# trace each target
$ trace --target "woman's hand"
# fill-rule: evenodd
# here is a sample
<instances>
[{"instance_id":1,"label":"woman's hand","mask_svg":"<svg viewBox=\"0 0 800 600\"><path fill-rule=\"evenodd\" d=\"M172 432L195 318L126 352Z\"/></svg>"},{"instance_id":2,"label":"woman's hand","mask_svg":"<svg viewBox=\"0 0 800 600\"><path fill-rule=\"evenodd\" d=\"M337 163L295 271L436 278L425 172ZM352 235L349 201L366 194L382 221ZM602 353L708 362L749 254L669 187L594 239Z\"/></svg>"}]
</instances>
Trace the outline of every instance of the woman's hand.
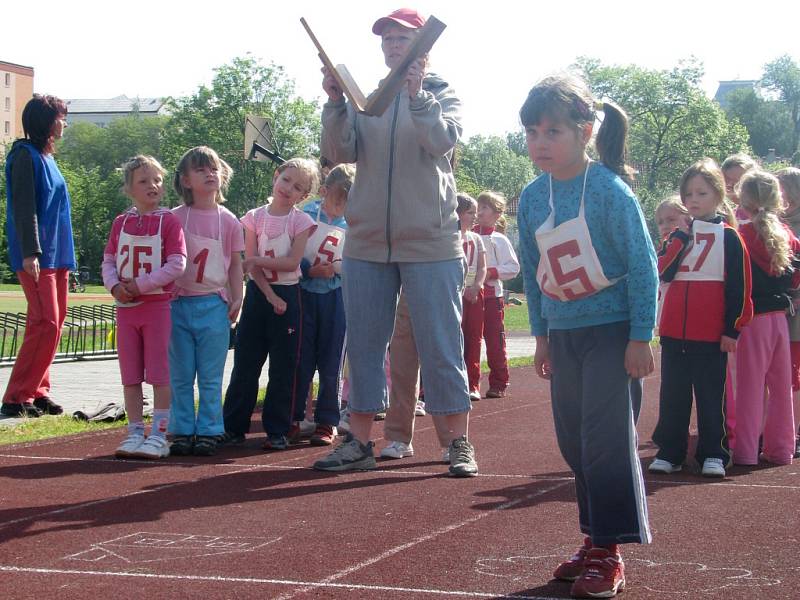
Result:
<instances>
[{"instance_id":1,"label":"woman's hand","mask_svg":"<svg viewBox=\"0 0 800 600\"><path fill-rule=\"evenodd\" d=\"M409 67L406 78L409 98L413 99L419 92L421 90L422 82L425 76L425 61L423 58L419 58L412 63Z\"/></svg>"},{"instance_id":2,"label":"woman's hand","mask_svg":"<svg viewBox=\"0 0 800 600\"><path fill-rule=\"evenodd\" d=\"M342 100L343 96L343 92L336 80L327 67L322 67L323 78L322 85L323 89L328 96L331 102L338 102Z\"/></svg>"},{"instance_id":3,"label":"woman's hand","mask_svg":"<svg viewBox=\"0 0 800 600\"><path fill-rule=\"evenodd\" d=\"M735 352L736 348L737 340L733 338L723 335L720 342L720 348L722 352L728 353Z\"/></svg>"},{"instance_id":4,"label":"woman's hand","mask_svg":"<svg viewBox=\"0 0 800 600\"><path fill-rule=\"evenodd\" d=\"M34 255L23 259L23 270L30 276L38 283L39 276L40 272L40 267L38 259L38 256Z\"/></svg>"}]
</instances>

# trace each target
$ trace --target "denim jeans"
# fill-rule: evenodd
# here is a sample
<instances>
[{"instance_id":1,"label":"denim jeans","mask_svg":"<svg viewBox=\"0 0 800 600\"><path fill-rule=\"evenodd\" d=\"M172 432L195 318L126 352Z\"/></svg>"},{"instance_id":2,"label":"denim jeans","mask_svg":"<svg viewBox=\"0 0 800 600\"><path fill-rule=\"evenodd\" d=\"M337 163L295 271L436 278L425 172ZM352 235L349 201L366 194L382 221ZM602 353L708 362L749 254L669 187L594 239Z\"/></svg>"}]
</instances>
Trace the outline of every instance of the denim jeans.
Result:
<instances>
[{"instance_id":1,"label":"denim jeans","mask_svg":"<svg viewBox=\"0 0 800 600\"><path fill-rule=\"evenodd\" d=\"M222 434L224 430L222 415L222 379L228 350L230 330L227 304L218 294L199 296L180 296L171 303L172 331L169 348L171 396L170 417L170 431L175 434L212 436ZM199 406L195 418L194 391L196 377L199 393Z\"/></svg>"},{"instance_id":2,"label":"denim jeans","mask_svg":"<svg viewBox=\"0 0 800 600\"><path fill-rule=\"evenodd\" d=\"M461 325L464 268L462 259L420 263L379 263L347 258L343 261L343 288L347 326L347 350L350 366L350 411L357 413L374 413L386 410L388 405L384 360L393 331L398 298L401 287L407 300L425 387L426 409L430 414L443 415L463 413L470 410Z\"/></svg>"}]
</instances>

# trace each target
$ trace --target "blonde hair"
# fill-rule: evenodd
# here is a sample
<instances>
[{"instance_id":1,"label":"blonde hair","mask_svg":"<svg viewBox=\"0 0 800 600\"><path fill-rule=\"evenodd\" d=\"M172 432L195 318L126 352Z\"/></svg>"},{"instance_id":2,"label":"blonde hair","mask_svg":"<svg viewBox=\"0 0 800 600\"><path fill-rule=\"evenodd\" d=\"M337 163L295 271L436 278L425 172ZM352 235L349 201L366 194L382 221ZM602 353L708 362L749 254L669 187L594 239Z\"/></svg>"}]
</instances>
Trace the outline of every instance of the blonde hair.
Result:
<instances>
[{"instance_id":1,"label":"blonde hair","mask_svg":"<svg viewBox=\"0 0 800 600\"><path fill-rule=\"evenodd\" d=\"M755 160L746 153L736 153L726 158L723 162L721 166L722 171L726 171L732 168L741 167L744 171L748 171L758 166Z\"/></svg>"},{"instance_id":2,"label":"blonde hair","mask_svg":"<svg viewBox=\"0 0 800 600\"><path fill-rule=\"evenodd\" d=\"M179 161L173 180L173 188L178 196L182 199L185 205L189 206L194 203L192 190L183 186L181 178L187 175L191 169L209 167L218 171L220 179L220 186L215 197L216 204L222 204L226 201L223 194L227 189L234 170L211 148L206 146L197 146L185 152Z\"/></svg>"},{"instance_id":3,"label":"blonde hair","mask_svg":"<svg viewBox=\"0 0 800 600\"><path fill-rule=\"evenodd\" d=\"M356 172L356 168L354 164L346 163L342 163L332 168L325 179L325 184L326 188L330 189L334 187L338 187L349 194L350 189L354 181Z\"/></svg>"},{"instance_id":4,"label":"blonde hair","mask_svg":"<svg viewBox=\"0 0 800 600\"><path fill-rule=\"evenodd\" d=\"M654 215L657 215L662 209L671 208L684 215L688 215L689 213L687 208L683 203L679 194L673 194L673 195L661 201L656 207Z\"/></svg>"},{"instance_id":5,"label":"blonde hair","mask_svg":"<svg viewBox=\"0 0 800 600\"><path fill-rule=\"evenodd\" d=\"M483 204L489 206L495 212L500 214L500 215L495 224L495 230L500 233L505 233L507 225L507 220L504 213L506 208L507 202L504 196L499 193L487 190L480 193L476 201L478 205Z\"/></svg>"},{"instance_id":6,"label":"blonde hair","mask_svg":"<svg viewBox=\"0 0 800 600\"><path fill-rule=\"evenodd\" d=\"M311 159L303 158L292 158L283 163L276 168L276 171L279 175L290 168L296 168L307 176L309 184L309 188L306 193L305 198L315 193L319 187L320 177L320 170L317 163Z\"/></svg>"},{"instance_id":7,"label":"blonde hair","mask_svg":"<svg viewBox=\"0 0 800 600\"><path fill-rule=\"evenodd\" d=\"M789 208L797 208L800 204L800 169L792 167L788 167L778 170L775 174L780 184L784 202Z\"/></svg>"},{"instance_id":8,"label":"blonde hair","mask_svg":"<svg viewBox=\"0 0 800 600\"><path fill-rule=\"evenodd\" d=\"M133 182L133 175L136 170L143 167L151 168L159 173L163 178L167 173L158 160L151 156L147 155L136 155L127 160L123 165L121 170L123 175L124 183L123 191L127 194Z\"/></svg>"},{"instance_id":9,"label":"blonde hair","mask_svg":"<svg viewBox=\"0 0 800 600\"><path fill-rule=\"evenodd\" d=\"M728 224L733 227L737 227L736 219L732 208L725 198L726 189L724 177L720 168L714 160L710 158L703 158L691 165L683 174L681 178L679 187L681 199L684 203L689 181L696 176L701 177L714 191L718 197L717 206L717 210Z\"/></svg>"},{"instance_id":10,"label":"blonde hair","mask_svg":"<svg viewBox=\"0 0 800 600\"><path fill-rule=\"evenodd\" d=\"M741 205L751 213L751 221L759 237L764 243L770 257L770 264L774 272L780 275L784 273L791 263L793 253L790 247L787 232L778 215L782 208L782 202L779 181L773 174L757 169L753 169L745 173L737 186L737 192Z\"/></svg>"}]
</instances>

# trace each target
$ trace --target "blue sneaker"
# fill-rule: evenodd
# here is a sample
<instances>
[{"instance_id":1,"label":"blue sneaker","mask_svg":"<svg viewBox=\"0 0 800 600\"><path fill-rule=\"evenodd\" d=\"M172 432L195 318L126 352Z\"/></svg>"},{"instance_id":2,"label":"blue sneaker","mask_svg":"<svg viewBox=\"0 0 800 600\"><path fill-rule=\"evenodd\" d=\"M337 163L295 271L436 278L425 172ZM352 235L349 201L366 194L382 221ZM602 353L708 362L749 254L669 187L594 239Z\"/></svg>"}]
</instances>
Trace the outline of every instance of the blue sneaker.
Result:
<instances>
[{"instance_id":1,"label":"blue sneaker","mask_svg":"<svg viewBox=\"0 0 800 600\"><path fill-rule=\"evenodd\" d=\"M286 436L281 434L268 434L265 442L262 447L265 450L286 450L289 444L288 440Z\"/></svg>"}]
</instances>

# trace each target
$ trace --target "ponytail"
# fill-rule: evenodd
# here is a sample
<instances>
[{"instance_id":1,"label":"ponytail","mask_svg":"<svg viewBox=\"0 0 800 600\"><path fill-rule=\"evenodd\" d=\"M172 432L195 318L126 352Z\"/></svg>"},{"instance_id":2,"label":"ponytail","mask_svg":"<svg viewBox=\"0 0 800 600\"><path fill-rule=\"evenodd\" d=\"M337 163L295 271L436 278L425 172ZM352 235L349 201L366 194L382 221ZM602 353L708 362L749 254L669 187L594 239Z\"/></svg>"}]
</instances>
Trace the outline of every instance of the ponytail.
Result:
<instances>
[{"instance_id":1,"label":"ponytail","mask_svg":"<svg viewBox=\"0 0 800 600\"><path fill-rule=\"evenodd\" d=\"M633 170L626 165L627 149L628 119L626 113L617 105L609 101L597 102L597 108L603 111L604 117L595 141L595 145L601 162L608 168L615 173L629 185L633 183Z\"/></svg>"},{"instance_id":2,"label":"ponytail","mask_svg":"<svg viewBox=\"0 0 800 600\"><path fill-rule=\"evenodd\" d=\"M744 174L737 186L736 192L740 199L741 205L752 214L751 222L759 237L763 242L770 257L770 265L774 273L781 275L790 268L793 255L786 229L776 214L782 209L782 203L779 180L773 175L757 169L752 169Z\"/></svg>"},{"instance_id":3,"label":"ponytail","mask_svg":"<svg viewBox=\"0 0 800 600\"><path fill-rule=\"evenodd\" d=\"M739 228L738 227L738 222L735 216L735 212L731 204L727 199L723 199L718 209L718 213L723 219L726 223L735 229Z\"/></svg>"}]
</instances>

